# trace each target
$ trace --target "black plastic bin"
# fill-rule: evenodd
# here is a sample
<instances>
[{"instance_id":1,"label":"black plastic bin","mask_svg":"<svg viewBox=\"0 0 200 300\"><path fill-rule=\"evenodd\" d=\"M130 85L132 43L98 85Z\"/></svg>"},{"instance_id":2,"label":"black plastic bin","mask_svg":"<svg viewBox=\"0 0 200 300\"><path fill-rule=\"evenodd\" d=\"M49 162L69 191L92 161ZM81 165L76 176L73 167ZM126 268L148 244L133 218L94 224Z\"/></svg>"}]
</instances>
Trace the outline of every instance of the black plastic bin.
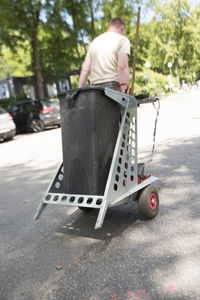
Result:
<instances>
[{"instance_id":1,"label":"black plastic bin","mask_svg":"<svg viewBox=\"0 0 200 300\"><path fill-rule=\"evenodd\" d=\"M64 192L68 194L103 195L105 188L119 129L120 115L120 106L104 94L104 88L91 87L68 91L60 97L61 124L62 136L63 159L64 173Z\"/></svg>"}]
</instances>

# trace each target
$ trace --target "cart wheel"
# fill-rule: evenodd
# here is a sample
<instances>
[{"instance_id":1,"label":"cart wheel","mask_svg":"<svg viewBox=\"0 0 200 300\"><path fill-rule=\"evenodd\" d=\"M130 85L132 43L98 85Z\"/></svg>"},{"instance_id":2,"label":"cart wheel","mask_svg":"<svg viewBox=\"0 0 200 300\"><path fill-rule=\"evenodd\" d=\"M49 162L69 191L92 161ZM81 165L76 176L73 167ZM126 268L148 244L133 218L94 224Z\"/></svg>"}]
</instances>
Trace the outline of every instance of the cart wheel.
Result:
<instances>
[{"instance_id":1,"label":"cart wheel","mask_svg":"<svg viewBox=\"0 0 200 300\"><path fill-rule=\"evenodd\" d=\"M159 197L158 190L154 187L152 185L148 185L148 186L141 190L140 194L139 192L138 203L138 207L141 214L145 219L151 219L155 217L158 213L159 209Z\"/></svg>"},{"instance_id":2,"label":"cart wheel","mask_svg":"<svg viewBox=\"0 0 200 300\"><path fill-rule=\"evenodd\" d=\"M83 207L78 207L80 210L86 213L88 212L92 212L94 209L95 208Z\"/></svg>"}]
</instances>

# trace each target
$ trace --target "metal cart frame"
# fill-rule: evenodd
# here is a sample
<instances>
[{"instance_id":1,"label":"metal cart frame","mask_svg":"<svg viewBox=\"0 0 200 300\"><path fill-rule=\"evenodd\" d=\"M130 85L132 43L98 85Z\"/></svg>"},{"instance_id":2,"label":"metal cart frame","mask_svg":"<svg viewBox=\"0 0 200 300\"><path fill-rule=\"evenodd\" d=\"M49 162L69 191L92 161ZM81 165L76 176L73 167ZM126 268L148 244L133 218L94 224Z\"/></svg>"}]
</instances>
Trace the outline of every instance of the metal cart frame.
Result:
<instances>
[{"instance_id":1,"label":"metal cart frame","mask_svg":"<svg viewBox=\"0 0 200 300\"><path fill-rule=\"evenodd\" d=\"M148 176L139 176L140 170L138 162L138 155L137 150L138 146L137 141L137 110L138 102L134 96L133 96L116 91L106 87L104 90L105 95L120 104L122 109L122 117L120 125L111 165L104 193L104 195L91 195L69 194L65 194L63 191L63 182L64 172L62 163L47 190L40 204L34 217L34 219L38 219L47 204L58 205L74 206L90 208L98 208L99 212L95 226L95 229L101 228L108 208L114 206L124 204L134 200L136 193L157 180L157 178L150 175Z\"/></svg>"}]
</instances>

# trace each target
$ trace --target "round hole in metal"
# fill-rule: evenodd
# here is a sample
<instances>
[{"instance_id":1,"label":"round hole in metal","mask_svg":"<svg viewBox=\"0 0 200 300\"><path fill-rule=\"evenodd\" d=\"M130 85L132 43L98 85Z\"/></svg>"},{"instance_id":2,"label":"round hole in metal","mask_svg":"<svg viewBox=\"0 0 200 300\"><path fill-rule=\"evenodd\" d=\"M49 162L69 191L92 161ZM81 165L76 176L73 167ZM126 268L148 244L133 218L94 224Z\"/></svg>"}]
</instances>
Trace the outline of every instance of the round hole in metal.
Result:
<instances>
[{"instance_id":1,"label":"round hole in metal","mask_svg":"<svg viewBox=\"0 0 200 300\"><path fill-rule=\"evenodd\" d=\"M124 133L123 135L123 139L125 140L126 139L126 135Z\"/></svg>"},{"instance_id":2,"label":"round hole in metal","mask_svg":"<svg viewBox=\"0 0 200 300\"><path fill-rule=\"evenodd\" d=\"M134 176L132 174L130 177L131 182L132 181L134 181Z\"/></svg>"},{"instance_id":3,"label":"round hole in metal","mask_svg":"<svg viewBox=\"0 0 200 300\"><path fill-rule=\"evenodd\" d=\"M123 180L123 186L126 187L126 180Z\"/></svg>"},{"instance_id":4,"label":"round hole in metal","mask_svg":"<svg viewBox=\"0 0 200 300\"><path fill-rule=\"evenodd\" d=\"M116 184L114 184L114 190L117 191L118 189L118 185Z\"/></svg>"},{"instance_id":5,"label":"round hole in metal","mask_svg":"<svg viewBox=\"0 0 200 300\"><path fill-rule=\"evenodd\" d=\"M75 201L75 197L73 196L71 197L70 197L69 201L73 203Z\"/></svg>"},{"instance_id":6,"label":"round hole in metal","mask_svg":"<svg viewBox=\"0 0 200 300\"><path fill-rule=\"evenodd\" d=\"M116 175L115 178L115 179L118 183L119 179L119 175Z\"/></svg>"},{"instance_id":7,"label":"round hole in metal","mask_svg":"<svg viewBox=\"0 0 200 300\"><path fill-rule=\"evenodd\" d=\"M78 202L79 204L83 203L84 199L85 198L81 197L78 199Z\"/></svg>"},{"instance_id":8,"label":"round hole in metal","mask_svg":"<svg viewBox=\"0 0 200 300\"><path fill-rule=\"evenodd\" d=\"M59 174L58 179L60 181L62 181L64 176L62 175L64 174Z\"/></svg>"},{"instance_id":9,"label":"round hole in metal","mask_svg":"<svg viewBox=\"0 0 200 300\"><path fill-rule=\"evenodd\" d=\"M120 156L118 162L119 160L119 164L121 164L122 160L122 158Z\"/></svg>"},{"instance_id":10,"label":"round hole in metal","mask_svg":"<svg viewBox=\"0 0 200 300\"><path fill-rule=\"evenodd\" d=\"M130 136L127 140L128 144L131 145L132 143L132 138Z\"/></svg>"},{"instance_id":11,"label":"round hole in metal","mask_svg":"<svg viewBox=\"0 0 200 300\"><path fill-rule=\"evenodd\" d=\"M123 156L123 149L120 150L120 155Z\"/></svg>"},{"instance_id":12,"label":"round hole in metal","mask_svg":"<svg viewBox=\"0 0 200 300\"><path fill-rule=\"evenodd\" d=\"M127 173L128 172L124 171L124 177L127 178Z\"/></svg>"},{"instance_id":13,"label":"round hole in metal","mask_svg":"<svg viewBox=\"0 0 200 300\"><path fill-rule=\"evenodd\" d=\"M128 163L126 162L124 166L125 166L126 169L128 169Z\"/></svg>"},{"instance_id":14,"label":"round hole in metal","mask_svg":"<svg viewBox=\"0 0 200 300\"><path fill-rule=\"evenodd\" d=\"M51 195L47 195L46 198L47 202L48 201L51 199Z\"/></svg>"},{"instance_id":15,"label":"round hole in metal","mask_svg":"<svg viewBox=\"0 0 200 300\"><path fill-rule=\"evenodd\" d=\"M93 202L93 198L88 198L87 200L87 204L91 204Z\"/></svg>"},{"instance_id":16,"label":"round hole in metal","mask_svg":"<svg viewBox=\"0 0 200 300\"><path fill-rule=\"evenodd\" d=\"M125 145L125 142L122 142L122 146L124 149Z\"/></svg>"},{"instance_id":17,"label":"round hole in metal","mask_svg":"<svg viewBox=\"0 0 200 300\"><path fill-rule=\"evenodd\" d=\"M102 203L102 199L100 198L98 199L97 199L96 203L97 205L101 205Z\"/></svg>"},{"instance_id":18,"label":"round hole in metal","mask_svg":"<svg viewBox=\"0 0 200 300\"><path fill-rule=\"evenodd\" d=\"M55 197L54 195L53 201L57 201L59 198L59 196L57 194Z\"/></svg>"},{"instance_id":19,"label":"round hole in metal","mask_svg":"<svg viewBox=\"0 0 200 300\"><path fill-rule=\"evenodd\" d=\"M57 181L55 184L55 188L58 189L60 188L60 182Z\"/></svg>"},{"instance_id":20,"label":"round hole in metal","mask_svg":"<svg viewBox=\"0 0 200 300\"><path fill-rule=\"evenodd\" d=\"M63 201L67 200L67 196L63 196L61 199L61 201Z\"/></svg>"},{"instance_id":21,"label":"round hole in metal","mask_svg":"<svg viewBox=\"0 0 200 300\"><path fill-rule=\"evenodd\" d=\"M117 168L117 172L120 173L121 171L121 169L119 165Z\"/></svg>"}]
</instances>

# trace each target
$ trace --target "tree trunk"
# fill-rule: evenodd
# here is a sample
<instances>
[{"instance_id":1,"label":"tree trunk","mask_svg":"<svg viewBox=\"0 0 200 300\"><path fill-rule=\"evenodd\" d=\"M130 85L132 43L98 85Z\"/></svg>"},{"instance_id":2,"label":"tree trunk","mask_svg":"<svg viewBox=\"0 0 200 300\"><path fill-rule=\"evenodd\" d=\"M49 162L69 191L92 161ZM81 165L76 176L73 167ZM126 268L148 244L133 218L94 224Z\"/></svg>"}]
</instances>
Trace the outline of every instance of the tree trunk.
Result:
<instances>
[{"instance_id":1,"label":"tree trunk","mask_svg":"<svg viewBox=\"0 0 200 300\"><path fill-rule=\"evenodd\" d=\"M95 36L95 25L94 12L93 5L93 1L90 1L89 4L90 11L91 23L90 21L91 27L91 32L92 40Z\"/></svg>"},{"instance_id":2,"label":"tree trunk","mask_svg":"<svg viewBox=\"0 0 200 300\"><path fill-rule=\"evenodd\" d=\"M41 70L40 59L39 48L37 36L37 31L34 31L32 35L32 41L33 59L34 79L35 83L35 90L36 98L40 100L44 99L43 81Z\"/></svg>"}]
</instances>

